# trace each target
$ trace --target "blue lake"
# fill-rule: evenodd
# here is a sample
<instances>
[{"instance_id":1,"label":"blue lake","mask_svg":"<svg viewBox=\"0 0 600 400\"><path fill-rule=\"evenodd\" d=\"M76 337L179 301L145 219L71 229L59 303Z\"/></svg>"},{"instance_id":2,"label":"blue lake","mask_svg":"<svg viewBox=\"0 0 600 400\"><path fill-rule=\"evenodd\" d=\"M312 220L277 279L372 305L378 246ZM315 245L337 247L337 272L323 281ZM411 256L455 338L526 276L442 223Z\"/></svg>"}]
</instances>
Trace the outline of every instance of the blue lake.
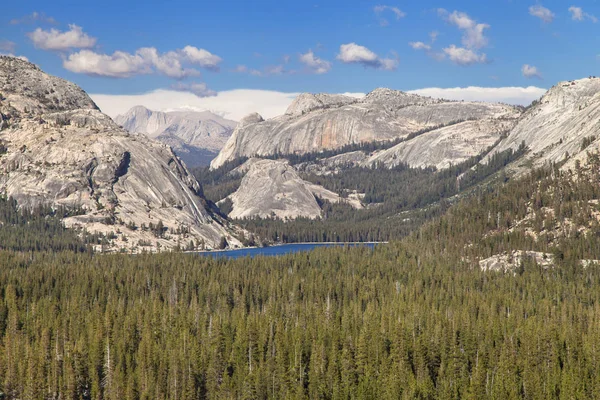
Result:
<instances>
[{"instance_id":1,"label":"blue lake","mask_svg":"<svg viewBox=\"0 0 600 400\"><path fill-rule=\"evenodd\" d=\"M210 251L197 253L203 256L234 258L261 256L278 256L293 253L310 251L316 248L331 247L341 247L345 246L350 247L363 246L373 248L377 243L304 243L300 244L288 244L259 248L250 248L221 251Z\"/></svg>"}]
</instances>

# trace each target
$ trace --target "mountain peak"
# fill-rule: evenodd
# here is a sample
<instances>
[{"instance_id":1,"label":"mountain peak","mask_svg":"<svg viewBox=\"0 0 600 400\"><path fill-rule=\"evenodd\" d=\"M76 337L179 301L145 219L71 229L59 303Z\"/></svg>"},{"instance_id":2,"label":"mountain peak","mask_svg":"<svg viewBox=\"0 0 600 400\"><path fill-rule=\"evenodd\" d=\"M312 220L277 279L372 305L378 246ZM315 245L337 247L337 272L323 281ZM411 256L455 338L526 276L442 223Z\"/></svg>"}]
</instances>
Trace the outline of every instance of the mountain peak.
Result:
<instances>
[{"instance_id":1,"label":"mountain peak","mask_svg":"<svg viewBox=\"0 0 600 400\"><path fill-rule=\"evenodd\" d=\"M46 74L35 65L27 61L18 58L6 56L0 56L0 92L2 96L0 102L1 111L16 116L23 114L40 115L47 113L85 109L99 110L97 106L83 90L74 84L57 77Z\"/></svg>"},{"instance_id":2,"label":"mountain peak","mask_svg":"<svg viewBox=\"0 0 600 400\"><path fill-rule=\"evenodd\" d=\"M399 106L421 103L431 102L431 98L408 93L398 90L386 88L376 88L365 96L362 100L363 103L382 103Z\"/></svg>"},{"instance_id":3,"label":"mountain peak","mask_svg":"<svg viewBox=\"0 0 600 400\"><path fill-rule=\"evenodd\" d=\"M221 237L231 235L204 206L199 184L168 146L153 140L127 134L106 115L101 113L85 91L72 83L45 73L31 63L3 56L0 60L0 126L2 143L5 151L0 158L0 192L15 199L21 207L32 208L43 206L76 208L82 212L64 219L66 227L80 227L92 232L109 233L114 231L116 220L127 221L136 229L121 226L124 241L113 242L115 250L121 247L139 251L140 242L147 243L149 248L174 247L184 235L156 235L138 228L162 221L167 229L174 231L184 225L188 230L185 239L204 240L211 248L217 245ZM228 243L239 244L232 236Z\"/></svg>"},{"instance_id":4,"label":"mountain peak","mask_svg":"<svg viewBox=\"0 0 600 400\"><path fill-rule=\"evenodd\" d=\"M285 113L286 115L299 116L310 112L314 110L327 108L344 106L345 105L355 103L358 99L345 95L331 94L319 93L321 94L302 93L292 102Z\"/></svg>"},{"instance_id":5,"label":"mountain peak","mask_svg":"<svg viewBox=\"0 0 600 400\"><path fill-rule=\"evenodd\" d=\"M590 77L576 80L560 82L552 87L542 98L542 102L558 102L562 106L569 104L573 105L582 100L586 100L595 96L600 92L600 78L593 76Z\"/></svg>"}]
</instances>

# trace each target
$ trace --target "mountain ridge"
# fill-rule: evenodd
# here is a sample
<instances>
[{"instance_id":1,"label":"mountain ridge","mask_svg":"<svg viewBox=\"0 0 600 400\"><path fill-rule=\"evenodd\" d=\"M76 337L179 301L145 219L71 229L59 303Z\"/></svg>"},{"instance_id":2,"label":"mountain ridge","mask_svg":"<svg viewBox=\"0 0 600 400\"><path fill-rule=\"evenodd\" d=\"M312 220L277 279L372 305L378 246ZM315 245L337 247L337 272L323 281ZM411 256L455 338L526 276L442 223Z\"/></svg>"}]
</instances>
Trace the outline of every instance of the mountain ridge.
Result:
<instances>
[{"instance_id":1,"label":"mountain ridge","mask_svg":"<svg viewBox=\"0 0 600 400\"><path fill-rule=\"evenodd\" d=\"M217 168L227 162L239 157L262 157L277 154L299 154L339 148L352 144L391 141L407 137L422 130L440 125L445 125L462 120L505 117L515 120L520 113L517 107L494 103L447 101L383 88L377 88L362 98L339 95L305 93L298 96L283 115L265 121L259 114L253 114L243 119L218 155L211 163L211 168Z\"/></svg>"},{"instance_id":2,"label":"mountain ridge","mask_svg":"<svg viewBox=\"0 0 600 400\"><path fill-rule=\"evenodd\" d=\"M133 133L143 133L149 137L170 145L181 158L190 166L207 165L216 155L226 143L237 123L224 118L209 111L153 111L141 105L133 107L124 114L114 117L116 123Z\"/></svg>"},{"instance_id":3,"label":"mountain ridge","mask_svg":"<svg viewBox=\"0 0 600 400\"><path fill-rule=\"evenodd\" d=\"M0 192L17 200L21 207L33 208L44 205L69 207L79 212L63 220L68 227L77 227L112 237L110 247L114 251L124 248L130 251L153 250L160 248L176 248L180 243L195 248L201 241L208 247L216 247L224 235L232 246L240 244L234 236L234 229L211 213L204 198L199 184L168 146L140 135L133 135L122 129L98 108L82 89L71 83L45 73L33 64L10 57L0 57L0 141L4 150L0 157Z\"/></svg>"}]
</instances>

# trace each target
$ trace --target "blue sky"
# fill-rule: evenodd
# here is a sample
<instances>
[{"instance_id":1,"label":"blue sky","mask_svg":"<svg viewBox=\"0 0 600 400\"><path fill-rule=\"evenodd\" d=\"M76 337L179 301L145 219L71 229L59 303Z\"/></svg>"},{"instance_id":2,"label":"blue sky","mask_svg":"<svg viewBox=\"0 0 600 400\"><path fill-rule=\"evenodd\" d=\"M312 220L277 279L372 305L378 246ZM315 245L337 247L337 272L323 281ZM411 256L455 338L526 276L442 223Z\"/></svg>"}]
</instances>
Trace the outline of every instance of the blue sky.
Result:
<instances>
[{"instance_id":1,"label":"blue sky","mask_svg":"<svg viewBox=\"0 0 600 400\"><path fill-rule=\"evenodd\" d=\"M216 98L227 92L243 89L246 96L256 91L283 93L313 92L364 93L381 86L404 90L477 86L481 88L534 87L547 88L559 81L599 74L600 8L595 0L577 0L573 3L555 0L542 2L516 0L464 1L341 1L337 0L304 2L264 0L247 1L141 2L127 1L79 2L34 0L4 4L0 24L0 52L24 56L48 72L75 82L90 93L117 96L173 91L181 93L182 98L160 108L178 108L190 103L189 91L201 97Z\"/></svg>"}]
</instances>

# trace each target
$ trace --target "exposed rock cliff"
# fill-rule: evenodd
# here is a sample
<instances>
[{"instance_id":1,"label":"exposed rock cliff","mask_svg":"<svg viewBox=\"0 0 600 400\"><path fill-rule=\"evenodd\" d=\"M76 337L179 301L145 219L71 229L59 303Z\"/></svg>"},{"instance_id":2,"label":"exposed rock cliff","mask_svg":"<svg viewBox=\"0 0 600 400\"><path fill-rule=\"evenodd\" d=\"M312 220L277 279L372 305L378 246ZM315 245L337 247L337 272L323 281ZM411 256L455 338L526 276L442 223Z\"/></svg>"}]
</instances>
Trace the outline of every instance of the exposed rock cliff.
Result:
<instances>
[{"instance_id":1,"label":"exposed rock cliff","mask_svg":"<svg viewBox=\"0 0 600 400\"><path fill-rule=\"evenodd\" d=\"M73 84L46 74L32 64L12 57L0 57L0 113L2 120L0 127L0 140L7 148L7 152L0 156L0 191L15 198L20 205L33 207L42 204L83 209L82 214L65 219L66 226L79 226L91 231L106 233L121 231L120 235L113 242L113 249L142 247L152 249L158 244L167 248L175 246L178 241L185 247L192 240L205 243L209 247L216 246L222 236L227 236L230 245L240 244L231 234L231 230L222 225L206 209L199 185L169 147L140 135L132 135L120 128L107 116L101 113L85 92ZM165 227L164 232L144 230L142 226L159 225L160 220Z\"/></svg>"},{"instance_id":2,"label":"exposed rock cliff","mask_svg":"<svg viewBox=\"0 0 600 400\"><path fill-rule=\"evenodd\" d=\"M210 112L179 111L167 112L152 111L142 106L136 106L123 115L117 116L114 121L132 133L142 133L171 146L180 157L185 161L188 166L207 165L228 140L237 124L233 121L225 119Z\"/></svg>"},{"instance_id":3,"label":"exposed rock cliff","mask_svg":"<svg viewBox=\"0 0 600 400\"><path fill-rule=\"evenodd\" d=\"M489 118L514 117L517 112L514 107L503 105L472 102L457 102L434 99L387 89L377 89L361 99L338 95L320 95L304 94L299 96L290 106L284 115L265 121L257 114L245 118L236 128L225 146L211 164L211 168L217 168L227 161L243 156L260 156L278 154L304 153L339 148L347 144L378 141L387 141L407 136L425 129L466 120Z\"/></svg>"},{"instance_id":4,"label":"exposed rock cliff","mask_svg":"<svg viewBox=\"0 0 600 400\"><path fill-rule=\"evenodd\" d=\"M511 118L501 119L493 118L488 118L480 120L467 121L422 134L413 139L399 144L389 149L375 153L361 165L371 166L375 164L381 164L391 168L403 163L415 168L424 167L434 167L438 169L443 169L458 164L482 153L500 139L502 134L507 134L517 121Z\"/></svg>"},{"instance_id":5,"label":"exposed rock cliff","mask_svg":"<svg viewBox=\"0 0 600 400\"><path fill-rule=\"evenodd\" d=\"M570 158L565 166L570 167L577 160L585 161L586 152L600 148L600 143L598 139L600 135L600 78L586 78L581 80L562 82L554 86L541 98L539 102L528 109L506 139L501 142L494 150L499 152L510 148L515 149L523 142L531 149L520 164L528 166L520 170L526 171L532 163L537 166L550 162L558 162Z\"/></svg>"},{"instance_id":6,"label":"exposed rock cliff","mask_svg":"<svg viewBox=\"0 0 600 400\"><path fill-rule=\"evenodd\" d=\"M334 203L344 201L356 208L363 208L357 199L343 200L339 195L320 186L305 181L300 178L294 168L289 165L286 160L266 160L250 159L237 170L245 175L238 190L229 197L233 204L233 209L229 215L232 218L263 217L274 217L282 219L292 219L300 217L317 218L321 217L321 209L317 197Z\"/></svg>"}]
</instances>

